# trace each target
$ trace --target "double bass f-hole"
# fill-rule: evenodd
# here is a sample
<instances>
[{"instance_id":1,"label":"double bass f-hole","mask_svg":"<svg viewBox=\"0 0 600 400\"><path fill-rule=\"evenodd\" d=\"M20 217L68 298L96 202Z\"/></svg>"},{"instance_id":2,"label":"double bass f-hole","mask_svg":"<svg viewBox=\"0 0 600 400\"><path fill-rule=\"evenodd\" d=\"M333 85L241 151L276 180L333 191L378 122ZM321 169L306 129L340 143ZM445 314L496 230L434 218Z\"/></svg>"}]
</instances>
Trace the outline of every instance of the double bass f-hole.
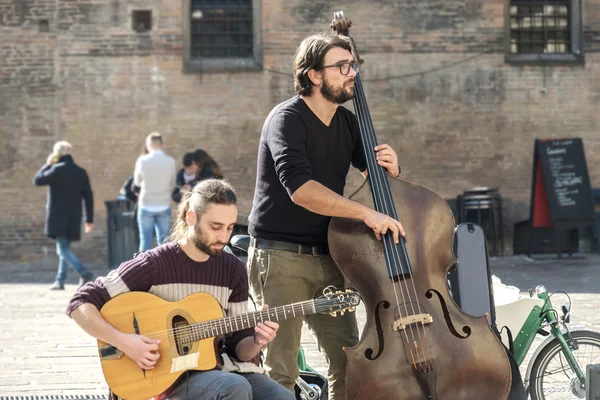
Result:
<instances>
[{"instance_id":1,"label":"double bass f-hole","mask_svg":"<svg viewBox=\"0 0 600 400\"><path fill-rule=\"evenodd\" d=\"M447 326L451 333L456 337L460 339L464 339L468 338L471 334L471 327L464 325L461 330L465 333L465 336L460 335L455 328L450 315L448 308L444 299L442 295L436 289L431 289L426 292L426 296L429 300L433 297L432 293L435 293L439 299L440 305L443 311L443 315Z\"/></svg>"},{"instance_id":2,"label":"double bass f-hole","mask_svg":"<svg viewBox=\"0 0 600 400\"><path fill-rule=\"evenodd\" d=\"M384 300L377 304L375 311L375 322L377 334L378 342L378 351L374 357L373 355L374 352L372 348L365 349L365 356L368 360L373 361L380 357L385 347L383 331L380 314L380 306L387 310L390 306L390 303Z\"/></svg>"}]
</instances>

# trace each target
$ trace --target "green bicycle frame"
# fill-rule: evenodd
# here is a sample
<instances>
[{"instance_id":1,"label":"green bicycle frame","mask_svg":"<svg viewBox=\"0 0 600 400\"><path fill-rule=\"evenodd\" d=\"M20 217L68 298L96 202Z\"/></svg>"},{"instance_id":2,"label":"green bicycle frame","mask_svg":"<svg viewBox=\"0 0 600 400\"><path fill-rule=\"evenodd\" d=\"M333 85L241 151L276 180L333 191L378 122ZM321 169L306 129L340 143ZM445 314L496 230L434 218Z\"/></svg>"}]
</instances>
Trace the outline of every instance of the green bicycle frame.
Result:
<instances>
[{"instance_id":1,"label":"green bicycle frame","mask_svg":"<svg viewBox=\"0 0 600 400\"><path fill-rule=\"evenodd\" d=\"M302 347L300 347L297 359L297 364L299 368L300 371L302 371L317 372L307 364L304 352L303 351Z\"/></svg>"},{"instance_id":2,"label":"green bicycle frame","mask_svg":"<svg viewBox=\"0 0 600 400\"><path fill-rule=\"evenodd\" d=\"M536 291L537 297L545 302L542 307L534 306L534 307L514 340L514 356L518 366L522 363L544 321L545 321L551 326L551 334L559 341L564 355L571 368L575 373L581 382L585 384L585 375L578 364L567 342L558 326L558 321L546 289L542 286L537 286Z\"/></svg>"}]
</instances>

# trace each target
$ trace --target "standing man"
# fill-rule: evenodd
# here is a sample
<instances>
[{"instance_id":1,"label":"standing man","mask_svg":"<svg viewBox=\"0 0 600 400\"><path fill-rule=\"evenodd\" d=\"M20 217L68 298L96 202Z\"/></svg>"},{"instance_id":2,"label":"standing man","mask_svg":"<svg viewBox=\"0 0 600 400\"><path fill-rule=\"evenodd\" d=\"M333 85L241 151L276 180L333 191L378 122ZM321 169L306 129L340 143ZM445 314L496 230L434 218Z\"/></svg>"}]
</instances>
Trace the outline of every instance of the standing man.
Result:
<instances>
[{"instance_id":1,"label":"standing man","mask_svg":"<svg viewBox=\"0 0 600 400\"><path fill-rule=\"evenodd\" d=\"M79 241L81 237L82 198L85 204L85 232L89 233L94 229L93 218L94 207L92 190L87 172L76 164L71 155L72 147L67 141L61 141L54 144L53 151L49 156L46 163L34 177L33 184L37 186L49 185L47 196L45 234L56 240L56 249L59 260L58 270L55 282L50 286L49 290L63 290L69 266L80 275L79 283L80 287L87 282L92 280L93 276L70 249L70 244L74 241Z\"/></svg>"},{"instance_id":2,"label":"standing man","mask_svg":"<svg viewBox=\"0 0 600 400\"><path fill-rule=\"evenodd\" d=\"M185 194L179 206L176 224L172 234L173 241L138 255L132 260L125 262L107 275L80 289L74 296L67 307L67 314L87 333L118 348L145 370L153 369L161 355L157 351L159 341L143 335L129 334L117 330L105 321L99 311L108 300L122 293L133 291L148 292L169 301L178 301L193 293L205 292L215 297L227 317L248 313L248 279L245 266L234 255L223 252L237 218L236 196L232 187L222 180L210 179L197 184L191 191ZM168 394L169 400L215 400L294 400L295 395L271 379L251 361L259 355L260 350L276 336L278 325L275 321L266 321L251 328L239 331L219 342L218 350L223 360L232 361L223 363L229 370L190 371Z\"/></svg>"},{"instance_id":3,"label":"standing man","mask_svg":"<svg viewBox=\"0 0 600 400\"><path fill-rule=\"evenodd\" d=\"M145 251L152 248L153 231L156 231L158 245L163 244L169 234L171 219L171 210L170 203L171 193L175 187L176 165L175 160L163 151L163 139L159 133L153 132L146 139L146 146L149 153L138 158L136 162L134 177L134 185L141 188L138 199L138 209L137 218L140 235L139 251Z\"/></svg>"},{"instance_id":4,"label":"standing man","mask_svg":"<svg viewBox=\"0 0 600 400\"><path fill-rule=\"evenodd\" d=\"M257 178L253 206L249 219L250 245L248 262L251 289L258 303L276 306L313 298L329 285L343 287L344 281L328 252L327 233L331 217L361 218L374 231L377 238L388 232L392 233L396 243L405 232L399 222L364 205L343 197L345 182L350 165L367 174L357 119L350 111L340 105L354 97L354 81L359 65L353 58L349 41L334 35L319 34L306 38L297 49L293 65L295 86L298 95L278 105L271 111L264 124L258 151ZM358 331L354 313L334 318L322 314L304 317L329 362L329 399L345 400L346 356L341 347L357 345ZM302 319L281 321L277 338L268 347L266 365L271 377L291 390L298 375L296 360L300 344ZM396 153L386 144L374 147L379 165L385 168L390 176L396 178L400 173Z\"/></svg>"}]
</instances>

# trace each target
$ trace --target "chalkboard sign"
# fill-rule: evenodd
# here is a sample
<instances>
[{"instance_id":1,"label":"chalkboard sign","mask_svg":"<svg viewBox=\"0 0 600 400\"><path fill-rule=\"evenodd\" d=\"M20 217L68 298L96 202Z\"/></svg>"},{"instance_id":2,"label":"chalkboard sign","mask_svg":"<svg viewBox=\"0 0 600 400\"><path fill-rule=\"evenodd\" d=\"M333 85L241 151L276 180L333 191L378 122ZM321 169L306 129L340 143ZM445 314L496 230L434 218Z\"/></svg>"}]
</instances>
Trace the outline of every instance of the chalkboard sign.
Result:
<instances>
[{"instance_id":1,"label":"chalkboard sign","mask_svg":"<svg viewBox=\"0 0 600 400\"><path fill-rule=\"evenodd\" d=\"M590 181L582 141L579 137L569 139L554 139L548 140L536 139L534 150L534 164L531 206L531 229L540 228L552 227L555 231L557 240L559 236L558 229L588 226L594 224L595 214ZM560 246L558 251L560 257Z\"/></svg>"}]
</instances>

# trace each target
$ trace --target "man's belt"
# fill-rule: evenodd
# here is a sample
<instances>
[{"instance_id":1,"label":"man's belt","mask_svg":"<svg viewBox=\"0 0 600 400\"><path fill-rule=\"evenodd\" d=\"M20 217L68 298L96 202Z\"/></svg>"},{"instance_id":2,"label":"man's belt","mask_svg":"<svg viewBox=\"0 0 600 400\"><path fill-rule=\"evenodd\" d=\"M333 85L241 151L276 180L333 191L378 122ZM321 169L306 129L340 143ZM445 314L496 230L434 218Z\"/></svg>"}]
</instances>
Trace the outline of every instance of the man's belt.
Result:
<instances>
[{"instance_id":1,"label":"man's belt","mask_svg":"<svg viewBox=\"0 0 600 400\"><path fill-rule=\"evenodd\" d=\"M269 240L261 238L252 237L250 243L251 246L258 249L266 249L283 251L287 251L299 254L318 255L325 255L329 254L328 246L309 246L303 245L280 241Z\"/></svg>"}]
</instances>

